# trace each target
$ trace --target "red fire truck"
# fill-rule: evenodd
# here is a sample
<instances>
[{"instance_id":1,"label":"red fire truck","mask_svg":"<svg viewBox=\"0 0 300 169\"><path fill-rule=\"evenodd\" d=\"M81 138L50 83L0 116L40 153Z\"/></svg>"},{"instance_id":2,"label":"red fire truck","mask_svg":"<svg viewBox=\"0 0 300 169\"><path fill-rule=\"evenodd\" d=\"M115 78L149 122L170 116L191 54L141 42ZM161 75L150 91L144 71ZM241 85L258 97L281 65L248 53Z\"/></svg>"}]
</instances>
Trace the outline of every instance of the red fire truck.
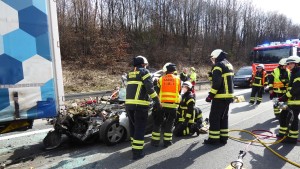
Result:
<instances>
[{"instance_id":1,"label":"red fire truck","mask_svg":"<svg viewBox=\"0 0 300 169\"><path fill-rule=\"evenodd\" d=\"M252 54L253 62L252 67L252 71L255 72L256 70L256 66L259 64L264 64L265 68L265 70L269 73L273 71L278 65L278 63L282 58L286 58L292 55L296 55L300 56L300 40L298 39L294 39L290 40L286 40L285 42L274 42L263 44L253 48Z\"/></svg>"}]
</instances>

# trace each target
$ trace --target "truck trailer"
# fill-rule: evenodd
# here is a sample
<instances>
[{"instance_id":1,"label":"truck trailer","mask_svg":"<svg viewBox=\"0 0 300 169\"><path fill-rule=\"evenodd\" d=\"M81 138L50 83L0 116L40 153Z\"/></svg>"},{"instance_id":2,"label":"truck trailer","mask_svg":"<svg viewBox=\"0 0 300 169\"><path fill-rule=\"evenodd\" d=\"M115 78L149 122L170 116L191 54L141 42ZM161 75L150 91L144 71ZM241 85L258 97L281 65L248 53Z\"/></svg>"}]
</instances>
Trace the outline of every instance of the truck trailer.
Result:
<instances>
[{"instance_id":1,"label":"truck trailer","mask_svg":"<svg viewBox=\"0 0 300 169\"><path fill-rule=\"evenodd\" d=\"M31 128L35 119L55 117L63 104L64 98L64 94L61 62L56 4L55 0L0 0L0 9L1 13L0 18L0 134L20 129L24 130Z\"/></svg>"}]
</instances>

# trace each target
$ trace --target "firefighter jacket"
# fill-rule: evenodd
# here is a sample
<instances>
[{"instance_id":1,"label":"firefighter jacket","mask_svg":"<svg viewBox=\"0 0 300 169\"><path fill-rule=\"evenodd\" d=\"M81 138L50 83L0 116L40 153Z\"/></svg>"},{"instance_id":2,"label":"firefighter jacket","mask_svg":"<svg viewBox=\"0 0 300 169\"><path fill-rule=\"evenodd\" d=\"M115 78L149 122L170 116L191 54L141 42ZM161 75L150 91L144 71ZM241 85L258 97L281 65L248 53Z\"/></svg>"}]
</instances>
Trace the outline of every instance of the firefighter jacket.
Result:
<instances>
[{"instance_id":1,"label":"firefighter jacket","mask_svg":"<svg viewBox=\"0 0 300 169\"><path fill-rule=\"evenodd\" d=\"M268 76L269 84L269 89L274 91L276 93L286 93L290 77L290 71L287 69L281 69L280 67L276 67L278 68L275 68L271 74L271 75Z\"/></svg>"},{"instance_id":2,"label":"firefighter jacket","mask_svg":"<svg viewBox=\"0 0 300 169\"><path fill-rule=\"evenodd\" d=\"M190 75L190 82L196 82L197 75L196 72L192 71Z\"/></svg>"},{"instance_id":3,"label":"firefighter jacket","mask_svg":"<svg viewBox=\"0 0 300 169\"><path fill-rule=\"evenodd\" d=\"M183 72L181 73L180 74L180 80L183 82L188 81L189 77L188 79L188 75Z\"/></svg>"},{"instance_id":4,"label":"firefighter jacket","mask_svg":"<svg viewBox=\"0 0 300 169\"><path fill-rule=\"evenodd\" d=\"M292 68L291 75L288 89L288 93L287 91L286 95L288 98L288 105L295 106L300 106L300 68L298 67L297 67L293 69ZM285 97L284 95L283 97Z\"/></svg>"},{"instance_id":5,"label":"firefighter jacket","mask_svg":"<svg viewBox=\"0 0 300 169\"><path fill-rule=\"evenodd\" d=\"M182 97L181 102L180 102L178 110L179 116L180 118L178 120L179 122L183 122L188 121L186 122L194 124L195 112L194 108L195 104L195 100L193 96L192 92L189 91L182 95Z\"/></svg>"},{"instance_id":6,"label":"firefighter jacket","mask_svg":"<svg viewBox=\"0 0 300 169\"><path fill-rule=\"evenodd\" d=\"M266 82L267 74L265 70L260 71L262 72L256 71L256 72L252 74L252 86L263 87L265 85L267 85L267 80Z\"/></svg>"},{"instance_id":7,"label":"firefighter jacket","mask_svg":"<svg viewBox=\"0 0 300 169\"><path fill-rule=\"evenodd\" d=\"M233 66L225 59L221 61L216 63L212 68L212 75L211 77L212 81L211 88L209 93L210 97L220 99L225 99L229 98L232 99L233 97L233 74L234 76L233 70Z\"/></svg>"},{"instance_id":8,"label":"firefighter jacket","mask_svg":"<svg viewBox=\"0 0 300 169\"><path fill-rule=\"evenodd\" d=\"M181 85L180 78L176 76L173 74L167 74L159 78L158 85L159 89L159 100L161 101L162 107L174 108L178 108L178 105L180 101L180 95Z\"/></svg>"},{"instance_id":9,"label":"firefighter jacket","mask_svg":"<svg viewBox=\"0 0 300 169\"><path fill-rule=\"evenodd\" d=\"M149 96L154 100L158 101L158 97L156 92L155 92L151 76L148 70L142 67L137 67L135 71L129 72L127 76L127 81L128 79L126 90L126 98L125 102L126 108L130 109L132 108L136 109L137 108L148 108L150 104L150 100Z\"/></svg>"}]
</instances>

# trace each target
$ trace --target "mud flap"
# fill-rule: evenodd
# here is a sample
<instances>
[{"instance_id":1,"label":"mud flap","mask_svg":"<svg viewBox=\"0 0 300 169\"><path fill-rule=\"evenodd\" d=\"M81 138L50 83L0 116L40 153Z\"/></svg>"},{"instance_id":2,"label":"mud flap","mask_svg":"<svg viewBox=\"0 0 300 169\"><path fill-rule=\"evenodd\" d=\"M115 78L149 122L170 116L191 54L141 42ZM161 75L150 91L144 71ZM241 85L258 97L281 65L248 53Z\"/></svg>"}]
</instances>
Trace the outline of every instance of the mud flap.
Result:
<instances>
[{"instance_id":1,"label":"mud flap","mask_svg":"<svg viewBox=\"0 0 300 169\"><path fill-rule=\"evenodd\" d=\"M54 131L49 131L47 135L43 140L43 144L44 144L46 150L49 150L54 149L60 146L60 145L62 141L62 134L57 131L53 130Z\"/></svg>"}]
</instances>

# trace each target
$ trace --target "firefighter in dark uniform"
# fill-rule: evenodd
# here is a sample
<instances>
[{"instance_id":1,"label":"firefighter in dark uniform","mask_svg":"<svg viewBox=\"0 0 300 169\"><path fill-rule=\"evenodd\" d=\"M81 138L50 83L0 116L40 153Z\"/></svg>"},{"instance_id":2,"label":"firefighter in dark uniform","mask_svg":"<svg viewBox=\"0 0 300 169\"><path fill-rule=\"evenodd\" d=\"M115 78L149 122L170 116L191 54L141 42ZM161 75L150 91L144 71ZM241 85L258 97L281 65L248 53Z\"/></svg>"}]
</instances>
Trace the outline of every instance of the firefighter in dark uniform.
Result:
<instances>
[{"instance_id":1,"label":"firefighter in dark uniform","mask_svg":"<svg viewBox=\"0 0 300 169\"><path fill-rule=\"evenodd\" d=\"M279 61L279 66L273 70L273 72L268 76L269 84L269 89L270 97L271 101L273 98L278 98L284 95L287 91L290 75L290 71L286 68L286 58L284 58ZM279 119L280 113L280 109L276 106L274 104L274 114L277 119ZM283 110L281 111L285 111L287 110Z\"/></svg>"},{"instance_id":2,"label":"firefighter in dark uniform","mask_svg":"<svg viewBox=\"0 0 300 169\"><path fill-rule=\"evenodd\" d=\"M291 71L291 75L289 83L288 92L281 97L277 98L279 102L285 102L287 101L288 106L291 110L291 112L293 115L293 120L288 131L288 127L288 121L290 121L290 116L288 111L284 111L280 113L280 125L279 134L277 134L277 137L282 137L286 134L287 130L288 134L286 139L281 142L286 143L296 144L299 135L298 126L298 121L299 121L298 117L300 110L300 67L299 69L300 58L297 56L291 56L287 59L287 63Z\"/></svg>"},{"instance_id":3,"label":"firefighter in dark uniform","mask_svg":"<svg viewBox=\"0 0 300 169\"><path fill-rule=\"evenodd\" d=\"M204 144L226 144L228 139L228 116L229 106L233 99L233 66L226 59L227 55L224 51L220 49L215 49L211 54L211 60L214 64L211 71L212 77L212 82L210 91L208 97L206 98L206 102L212 102L209 118L210 127L209 128L209 139L204 140Z\"/></svg>"},{"instance_id":4,"label":"firefighter in dark uniform","mask_svg":"<svg viewBox=\"0 0 300 169\"><path fill-rule=\"evenodd\" d=\"M128 73L127 78L126 98L125 102L126 110L128 116L130 120L130 132L132 148L133 158L135 160L144 157L143 149L144 147L144 138L145 130L147 122L149 106L150 105L149 96L151 97L154 102L154 108L159 109L160 105L159 99L157 94L154 90L152 79L150 74L146 67L149 64L146 58L142 56L135 57L133 62L134 66L134 71Z\"/></svg>"},{"instance_id":5,"label":"firefighter in dark uniform","mask_svg":"<svg viewBox=\"0 0 300 169\"><path fill-rule=\"evenodd\" d=\"M183 72L180 73L180 78L182 83L183 82L190 80L189 79L187 72L188 71L187 68L183 68Z\"/></svg>"},{"instance_id":6,"label":"firefighter in dark uniform","mask_svg":"<svg viewBox=\"0 0 300 169\"><path fill-rule=\"evenodd\" d=\"M195 100L193 95L191 91L193 86L192 86L191 82L187 81L182 84L182 93L183 93L179 107L177 113L177 122L175 126L174 132L173 132L175 136L185 136L192 135L196 132L198 137L200 133L200 129L202 126L202 112L200 108L195 108Z\"/></svg>"},{"instance_id":7,"label":"firefighter in dark uniform","mask_svg":"<svg viewBox=\"0 0 300 169\"><path fill-rule=\"evenodd\" d=\"M172 143L172 129L176 116L176 111L178 107L178 105L180 101L180 93L181 87L180 82L180 78L173 74L174 71L176 71L176 65L172 63L171 63L166 66L166 74L159 78L158 85L159 91L158 95L161 102L162 107L161 111L157 111L155 115L156 117L154 121L151 144L153 146L158 147L160 142L160 133L163 132L163 137L164 147L169 147ZM163 127L161 131L161 129L162 125Z\"/></svg>"},{"instance_id":8,"label":"firefighter in dark uniform","mask_svg":"<svg viewBox=\"0 0 300 169\"><path fill-rule=\"evenodd\" d=\"M264 85L267 85L267 81L266 80L267 74L265 70L264 71L264 66L263 64L259 64L256 68L256 71L257 72L253 73L251 82L252 86L252 90L249 103L252 104L254 104L256 99L256 104L259 105L262 101L262 95L264 91ZM256 97L256 93L257 95L257 100Z\"/></svg>"}]
</instances>

